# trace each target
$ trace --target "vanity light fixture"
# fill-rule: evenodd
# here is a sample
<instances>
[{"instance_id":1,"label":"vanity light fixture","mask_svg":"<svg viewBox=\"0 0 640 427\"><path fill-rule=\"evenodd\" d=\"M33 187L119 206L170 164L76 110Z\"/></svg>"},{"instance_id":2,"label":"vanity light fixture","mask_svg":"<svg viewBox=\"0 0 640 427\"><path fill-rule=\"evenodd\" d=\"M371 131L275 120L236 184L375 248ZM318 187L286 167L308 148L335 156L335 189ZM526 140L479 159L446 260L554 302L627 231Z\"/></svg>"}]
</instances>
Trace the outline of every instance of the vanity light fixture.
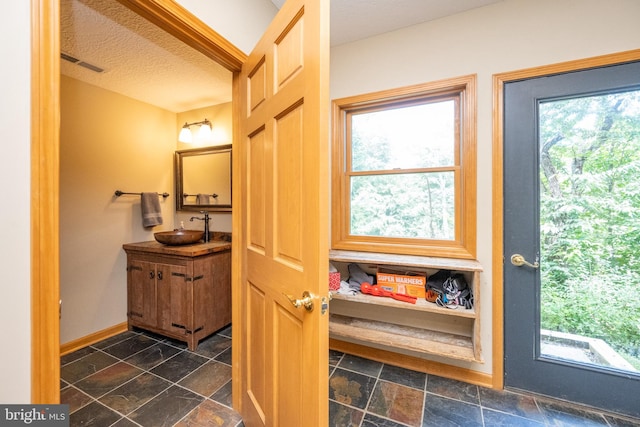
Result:
<instances>
[{"instance_id":1,"label":"vanity light fixture","mask_svg":"<svg viewBox=\"0 0 640 427\"><path fill-rule=\"evenodd\" d=\"M192 133L189 126L200 126L197 136L197 140L202 141L210 141L212 138L212 124L206 117L203 121L190 123L185 123L180 132L178 139L180 142L187 143L193 143L193 138Z\"/></svg>"}]
</instances>

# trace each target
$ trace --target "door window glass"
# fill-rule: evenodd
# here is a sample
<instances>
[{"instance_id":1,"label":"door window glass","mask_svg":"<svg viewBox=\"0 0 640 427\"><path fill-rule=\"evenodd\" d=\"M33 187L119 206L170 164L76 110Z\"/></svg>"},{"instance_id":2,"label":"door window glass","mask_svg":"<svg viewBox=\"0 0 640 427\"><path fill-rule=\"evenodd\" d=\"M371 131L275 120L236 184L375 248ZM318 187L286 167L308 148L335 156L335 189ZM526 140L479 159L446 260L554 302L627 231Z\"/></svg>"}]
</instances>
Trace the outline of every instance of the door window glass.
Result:
<instances>
[{"instance_id":1,"label":"door window glass","mask_svg":"<svg viewBox=\"0 0 640 427\"><path fill-rule=\"evenodd\" d=\"M634 372L640 370L640 89L616 93L607 93L568 99L546 101L539 104L540 190L541 305L540 310L540 351L543 356Z\"/></svg>"}]
</instances>

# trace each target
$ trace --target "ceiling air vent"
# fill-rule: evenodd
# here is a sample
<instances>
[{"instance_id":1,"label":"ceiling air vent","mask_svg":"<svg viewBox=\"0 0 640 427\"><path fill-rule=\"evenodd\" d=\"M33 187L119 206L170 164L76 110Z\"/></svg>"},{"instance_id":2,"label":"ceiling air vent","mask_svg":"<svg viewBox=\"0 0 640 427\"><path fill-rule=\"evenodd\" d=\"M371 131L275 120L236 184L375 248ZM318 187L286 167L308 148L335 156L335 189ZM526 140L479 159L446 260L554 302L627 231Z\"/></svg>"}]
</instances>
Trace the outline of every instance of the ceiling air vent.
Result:
<instances>
[{"instance_id":1,"label":"ceiling air vent","mask_svg":"<svg viewBox=\"0 0 640 427\"><path fill-rule=\"evenodd\" d=\"M101 73L105 70L101 68L92 64L82 61L72 56L62 52L60 53L62 59L83 67L98 73Z\"/></svg>"},{"instance_id":2,"label":"ceiling air vent","mask_svg":"<svg viewBox=\"0 0 640 427\"><path fill-rule=\"evenodd\" d=\"M78 63L79 61L79 60L75 58L70 55L66 54L62 52L61 53L61 58L67 61L74 63Z\"/></svg>"}]
</instances>

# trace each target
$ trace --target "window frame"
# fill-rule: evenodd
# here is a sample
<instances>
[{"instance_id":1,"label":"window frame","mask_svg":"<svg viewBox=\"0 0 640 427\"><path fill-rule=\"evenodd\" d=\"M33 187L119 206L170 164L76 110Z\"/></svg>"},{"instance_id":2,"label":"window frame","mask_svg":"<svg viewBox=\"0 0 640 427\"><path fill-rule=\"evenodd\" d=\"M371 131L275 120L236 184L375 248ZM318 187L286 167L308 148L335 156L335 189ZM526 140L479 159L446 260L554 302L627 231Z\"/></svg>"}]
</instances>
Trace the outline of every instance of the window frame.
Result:
<instances>
[{"instance_id":1,"label":"window frame","mask_svg":"<svg viewBox=\"0 0 640 427\"><path fill-rule=\"evenodd\" d=\"M337 99L332 101L332 143L331 248L335 249L467 259L476 259L476 194L477 190L476 173L477 168L476 131L476 74ZM348 118L355 112L413 105L427 101L458 98L457 139L454 149L454 167L424 168L434 172L445 171L454 171L455 234L453 240L443 240L354 235L350 233L350 177L363 175L347 170L351 156L349 136ZM406 169L395 173L408 173L416 169Z\"/></svg>"}]
</instances>

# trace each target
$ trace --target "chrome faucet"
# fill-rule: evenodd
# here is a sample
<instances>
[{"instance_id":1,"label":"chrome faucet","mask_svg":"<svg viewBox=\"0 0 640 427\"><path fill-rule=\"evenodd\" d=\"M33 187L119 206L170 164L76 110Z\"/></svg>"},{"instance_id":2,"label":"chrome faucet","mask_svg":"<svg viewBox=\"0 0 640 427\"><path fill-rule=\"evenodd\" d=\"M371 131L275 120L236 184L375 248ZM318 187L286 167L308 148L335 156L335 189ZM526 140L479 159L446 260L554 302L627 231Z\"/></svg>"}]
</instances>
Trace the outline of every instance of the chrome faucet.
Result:
<instances>
[{"instance_id":1,"label":"chrome faucet","mask_svg":"<svg viewBox=\"0 0 640 427\"><path fill-rule=\"evenodd\" d=\"M210 219L208 211L201 211L199 212L205 216L201 218L199 217L191 217L190 220L192 223L195 219L204 221L204 234L203 241L206 242L210 242L209 223Z\"/></svg>"}]
</instances>

